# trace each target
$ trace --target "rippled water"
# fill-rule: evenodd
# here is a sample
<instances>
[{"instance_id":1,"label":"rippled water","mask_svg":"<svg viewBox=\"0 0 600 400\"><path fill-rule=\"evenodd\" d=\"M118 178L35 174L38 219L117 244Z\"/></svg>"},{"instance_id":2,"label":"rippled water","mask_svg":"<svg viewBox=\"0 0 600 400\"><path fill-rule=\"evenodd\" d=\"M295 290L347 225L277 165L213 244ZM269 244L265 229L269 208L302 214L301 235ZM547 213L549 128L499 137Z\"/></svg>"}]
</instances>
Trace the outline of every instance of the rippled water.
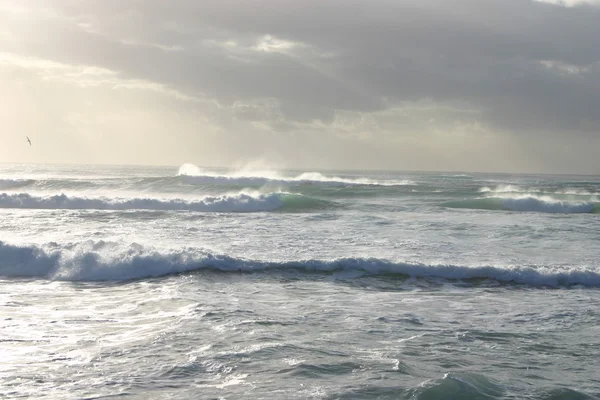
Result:
<instances>
[{"instance_id":1,"label":"rippled water","mask_svg":"<svg viewBox=\"0 0 600 400\"><path fill-rule=\"evenodd\" d=\"M595 211L600 184L594 177L568 177L394 173L340 173L205 171L189 166L178 168L73 167L4 165L0 170L0 398L45 398L60 399L110 397L152 398L483 399L600 399L600 314L599 219Z\"/></svg>"}]
</instances>

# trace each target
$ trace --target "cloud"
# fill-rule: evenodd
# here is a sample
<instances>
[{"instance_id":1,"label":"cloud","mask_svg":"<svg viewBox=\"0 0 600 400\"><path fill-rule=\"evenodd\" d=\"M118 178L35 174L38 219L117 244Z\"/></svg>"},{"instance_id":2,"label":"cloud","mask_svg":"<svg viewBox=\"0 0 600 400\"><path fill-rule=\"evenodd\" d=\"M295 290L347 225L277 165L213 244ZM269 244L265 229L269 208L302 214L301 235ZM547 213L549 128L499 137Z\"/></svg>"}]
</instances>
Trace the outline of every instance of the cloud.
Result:
<instances>
[{"instance_id":1,"label":"cloud","mask_svg":"<svg viewBox=\"0 0 600 400\"><path fill-rule=\"evenodd\" d=\"M274 0L205 2L188 0L147 0L142 2L123 0L39 0L16 7L13 2L0 0L0 46L22 68L33 68L26 62L48 63L36 66L47 79L59 79L80 86L111 83L114 90L138 89L177 99L181 103L199 103L195 110L230 138L237 137L230 130L244 131L271 144L277 154L292 135L316 146L318 136L332 148L336 140L348 149L368 141L385 140L389 145L418 147L431 160L444 150L426 141L445 144L457 155L467 154L452 142L466 135L480 148L467 150L472 154L496 140L508 151L547 139L558 149L562 143L575 143L573 136L586 140L598 135L600 122L600 49L597 43L600 10L597 1L465 0L450 3L442 0L409 1L307 0L284 2ZM190 111L195 108L177 103L177 107ZM341 165L346 162L341 154L336 160Z\"/></svg>"}]
</instances>

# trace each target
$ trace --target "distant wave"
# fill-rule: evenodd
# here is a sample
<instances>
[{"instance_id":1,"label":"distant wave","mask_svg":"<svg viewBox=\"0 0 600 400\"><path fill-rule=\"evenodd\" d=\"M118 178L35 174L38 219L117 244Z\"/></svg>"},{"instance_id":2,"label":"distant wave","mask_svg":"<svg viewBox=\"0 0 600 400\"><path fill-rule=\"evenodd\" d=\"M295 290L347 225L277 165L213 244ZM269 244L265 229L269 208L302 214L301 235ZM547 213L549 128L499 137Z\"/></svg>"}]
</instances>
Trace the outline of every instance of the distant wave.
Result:
<instances>
[{"instance_id":1,"label":"distant wave","mask_svg":"<svg viewBox=\"0 0 600 400\"><path fill-rule=\"evenodd\" d=\"M512 185L499 185L494 188L488 187L481 187L478 192L485 193L521 193L527 191L527 190L518 186ZM528 190L531 191L533 190Z\"/></svg>"},{"instance_id":2,"label":"distant wave","mask_svg":"<svg viewBox=\"0 0 600 400\"><path fill-rule=\"evenodd\" d=\"M487 186L479 188L478 192L482 193L499 194L499 195L504 194L516 193L535 196L540 195L547 195L565 197L588 197L596 200L600 194L599 192L573 188L555 189L555 190L539 188L525 188L514 185L499 185L493 188Z\"/></svg>"},{"instance_id":3,"label":"distant wave","mask_svg":"<svg viewBox=\"0 0 600 400\"><path fill-rule=\"evenodd\" d=\"M84 209L107 210L153 210L176 211L180 210L204 212L255 212L279 210L296 211L301 211L305 209L322 208L333 205L334 203L300 195L279 193L260 194L242 193L232 195L214 196L205 197L196 201L179 199L133 198L79 197L69 196L63 194L48 196L34 196L24 193L14 194L0 193L0 208L53 209Z\"/></svg>"},{"instance_id":4,"label":"distant wave","mask_svg":"<svg viewBox=\"0 0 600 400\"><path fill-rule=\"evenodd\" d=\"M23 187L28 185L32 183L33 181L29 179L0 179L0 190L3 189L9 189Z\"/></svg>"},{"instance_id":5,"label":"distant wave","mask_svg":"<svg viewBox=\"0 0 600 400\"><path fill-rule=\"evenodd\" d=\"M317 172L306 172L296 176L289 177L283 176L276 172L272 171L242 171L225 174L218 174L202 170L191 164L183 164L179 170L178 175L184 177L188 183L205 184L227 184L245 186L260 186L271 183L276 184L316 184L339 185L392 186L402 186L414 184L414 182L407 180L376 180L364 178L351 179L334 176L330 177Z\"/></svg>"},{"instance_id":6,"label":"distant wave","mask_svg":"<svg viewBox=\"0 0 600 400\"><path fill-rule=\"evenodd\" d=\"M448 179L471 179L475 178L471 175L466 174L462 173L458 173L454 174L445 174L437 175L441 178Z\"/></svg>"},{"instance_id":7,"label":"distant wave","mask_svg":"<svg viewBox=\"0 0 600 400\"><path fill-rule=\"evenodd\" d=\"M486 210L495 210L548 213L600 213L600 203L596 202L576 201L567 201L557 200L550 197L540 197L530 195L519 197L492 197L443 202L441 206L449 208L477 209Z\"/></svg>"},{"instance_id":8,"label":"distant wave","mask_svg":"<svg viewBox=\"0 0 600 400\"><path fill-rule=\"evenodd\" d=\"M126 245L101 241L96 242L90 241L61 245L54 243L43 246L17 246L0 242L0 276L7 278L33 278L80 281L115 281L147 278L192 271L207 270L242 273L253 272L268 272L327 273L340 272L340 279L352 279L356 277L393 275L414 278L433 278L453 280L471 280L484 279L502 282L532 285L557 286L583 285L600 286L600 272L596 269L533 267L511 267L436 265L396 262L371 258L344 258L333 260L304 260L280 262L251 260L215 254L197 248L185 248L178 250L159 250L137 244Z\"/></svg>"},{"instance_id":9,"label":"distant wave","mask_svg":"<svg viewBox=\"0 0 600 400\"><path fill-rule=\"evenodd\" d=\"M151 189L155 187L159 188L166 183L173 179L173 177L169 177L117 178L113 177L105 178L94 177L92 178L79 177L75 178L56 178L34 179L0 179L0 190L36 190L40 191L61 190L74 190L137 189Z\"/></svg>"}]
</instances>

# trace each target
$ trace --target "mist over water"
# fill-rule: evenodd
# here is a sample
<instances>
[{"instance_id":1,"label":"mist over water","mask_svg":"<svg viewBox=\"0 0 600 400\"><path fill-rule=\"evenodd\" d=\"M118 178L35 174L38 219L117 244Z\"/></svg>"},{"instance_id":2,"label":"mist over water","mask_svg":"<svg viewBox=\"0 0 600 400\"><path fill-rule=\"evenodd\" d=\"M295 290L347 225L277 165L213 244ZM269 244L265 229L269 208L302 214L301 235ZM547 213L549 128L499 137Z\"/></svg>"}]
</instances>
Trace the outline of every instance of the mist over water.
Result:
<instances>
[{"instance_id":1,"label":"mist over water","mask_svg":"<svg viewBox=\"0 0 600 400\"><path fill-rule=\"evenodd\" d=\"M416 399L479 398L591 399L600 397L598 326L600 322L600 234L600 177L574 176L336 171L293 171L261 169L207 169L188 164L178 167L147 167L0 165L0 331L0 398L71 398L110 396L165 398L394 398Z\"/></svg>"}]
</instances>

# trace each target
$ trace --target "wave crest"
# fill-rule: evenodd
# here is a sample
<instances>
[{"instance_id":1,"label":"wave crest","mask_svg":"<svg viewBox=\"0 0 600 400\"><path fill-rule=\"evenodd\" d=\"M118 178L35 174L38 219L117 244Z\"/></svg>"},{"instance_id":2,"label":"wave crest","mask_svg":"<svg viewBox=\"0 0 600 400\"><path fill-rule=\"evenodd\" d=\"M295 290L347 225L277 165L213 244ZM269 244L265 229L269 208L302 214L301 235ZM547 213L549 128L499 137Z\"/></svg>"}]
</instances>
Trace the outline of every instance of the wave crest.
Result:
<instances>
[{"instance_id":1,"label":"wave crest","mask_svg":"<svg viewBox=\"0 0 600 400\"><path fill-rule=\"evenodd\" d=\"M64 194L47 196L34 196L26 193L10 194L0 193L0 208L45 209L65 209L116 210L120 211L127 210L182 211L233 213L265 212L278 210L292 212L299 212L307 210L334 208L337 203L292 193L276 192L265 194L254 192L241 192L241 193L218 196L208 196L198 200L143 198L132 198L82 197L68 196Z\"/></svg>"},{"instance_id":2,"label":"wave crest","mask_svg":"<svg viewBox=\"0 0 600 400\"><path fill-rule=\"evenodd\" d=\"M184 164L179 169L178 176L184 177L188 183L199 184L225 184L245 186L262 186L268 184L313 184L336 185L391 186L404 186L414 184L414 182L407 180L376 180L364 178L346 178L335 176L327 176L317 172L305 172L295 176L284 176L277 172L273 171L248 171L244 170L240 171L222 174L214 173L203 170L192 164Z\"/></svg>"},{"instance_id":3,"label":"wave crest","mask_svg":"<svg viewBox=\"0 0 600 400\"><path fill-rule=\"evenodd\" d=\"M194 201L179 199L134 198L130 199L100 197L96 198L68 196L64 194L48 196L35 196L25 193L13 194L1 193L0 198L0 208L54 209L84 209L107 210L128 210L132 209L151 210L178 211L183 210L205 212L250 212L271 211L281 208L283 204L280 193L276 193L252 195L244 193L212 197L206 197L200 200Z\"/></svg>"},{"instance_id":4,"label":"wave crest","mask_svg":"<svg viewBox=\"0 0 600 400\"><path fill-rule=\"evenodd\" d=\"M587 198L592 201L598 201L598 196L600 195L597 191L593 191L577 188L563 188L559 189L545 188L534 188L530 187L526 188L514 185L499 185L495 187L484 186L478 189L478 193L487 193L492 196L509 196L517 194L523 196L547 196L558 197L562 199L566 199Z\"/></svg>"},{"instance_id":5,"label":"wave crest","mask_svg":"<svg viewBox=\"0 0 600 400\"><path fill-rule=\"evenodd\" d=\"M589 201L565 201L559 200L549 197L541 197L529 195L517 197L492 197L443 202L441 206L449 208L479 209L482 210L495 210L548 213L600 213L600 203Z\"/></svg>"},{"instance_id":6,"label":"wave crest","mask_svg":"<svg viewBox=\"0 0 600 400\"><path fill-rule=\"evenodd\" d=\"M78 281L115 281L146 278L199 270L213 270L227 272L281 272L316 273L349 272L339 276L349 279L366 276L384 276L391 275L415 278L432 278L454 280L464 280L487 279L502 282L532 285L559 286L581 285L600 286L600 274L598 270L554 267L504 267L486 266L432 265L417 263L393 262L388 260L371 258L343 258L332 260L260 261L213 254L205 250L196 248L186 248L171 250L161 250L136 244L123 244L100 241L96 242L90 241L60 245L53 243L42 246L14 246L0 241L0 277L22 277Z\"/></svg>"}]
</instances>

